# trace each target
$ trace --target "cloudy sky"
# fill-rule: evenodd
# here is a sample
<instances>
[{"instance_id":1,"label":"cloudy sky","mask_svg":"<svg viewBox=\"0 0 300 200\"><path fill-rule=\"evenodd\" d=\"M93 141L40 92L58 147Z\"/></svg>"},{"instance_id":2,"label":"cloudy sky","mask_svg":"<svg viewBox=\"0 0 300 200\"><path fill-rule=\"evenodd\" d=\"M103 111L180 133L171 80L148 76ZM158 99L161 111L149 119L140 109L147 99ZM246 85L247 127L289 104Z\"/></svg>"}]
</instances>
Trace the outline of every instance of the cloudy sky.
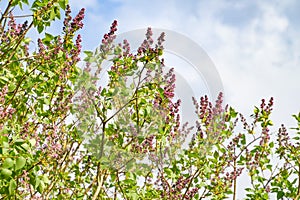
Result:
<instances>
[{"instance_id":1,"label":"cloudy sky","mask_svg":"<svg viewBox=\"0 0 300 200\"><path fill-rule=\"evenodd\" d=\"M275 1L255 1L251 0L245 1L230 0L226 1L204 1L192 0L186 1L164 0L143 1L119 0L70 0L73 10L77 12L82 6L86 8L85 28L82 32L85 49L93 49L98 45L102 35L108 30L112 20L117 19L119 23L118 34L137 29L149 27L167 29L183 34L201 46L213 62L221 78L223 84L227 102L246 115L250 115L254 105L259 105L261 98L269 99L272 95L275 99L273 119L278 127L282 122L290 126L296 125L291 115L300 112L300 22L300 2L295 0Z\"/></svg>"}]
</instances>

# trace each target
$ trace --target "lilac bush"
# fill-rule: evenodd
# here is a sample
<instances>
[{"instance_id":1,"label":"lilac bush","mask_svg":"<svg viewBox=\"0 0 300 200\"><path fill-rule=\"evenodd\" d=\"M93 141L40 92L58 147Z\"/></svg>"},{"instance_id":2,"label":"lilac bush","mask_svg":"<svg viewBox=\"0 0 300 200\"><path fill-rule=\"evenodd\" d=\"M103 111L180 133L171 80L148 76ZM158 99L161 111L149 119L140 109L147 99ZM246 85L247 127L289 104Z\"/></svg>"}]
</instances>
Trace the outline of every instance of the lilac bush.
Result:
<instances>
[{"instance_id":1,"label":"lilac bush","mask_svg":"<svg viewBox=\"0 0 300 200\"><path fill-rule=\"evenodd\" d=\"M67 0L36 0L29 4L28 0L9 0L0 18L0 63L1 67L0 88L0 199L173 199L236 199L241 189L237 182L244 173L249 179L247 186L245 199L269 199L274 196L278 199L298 199L300 195L299 168L300 113L292 116L296 119L298 127L291 132L283 125L279 126L277 132L271 131L273 124L270 118L273 108L273 97L268 101L263 99L260 106L254 108L253 114L244 116L229 105L224 105L222 92L214 103L206 96L193 100L197 121L188 123L181 119L180 110L181 101L175 98L176 77L172 68L168 70L164 63L163 52L164 32L155 41L150 27L145 34L145 39L135 53L126 39L120 44L115 44L118 21L113 22L108 33L104 35L99 48L92 51L85 51L84 67L80 68L78 64L82 50L81 36L75 32L83 28L84 8L73 16ZM52 35L44 31L55 20L62 19L62 34ZM104 61L109 61L112 67L107 71L108 81L107 85L101 85L100 73L107 73L102 69ZM28 6L32 13L18 16L18 25L13 8ZM34 41L27 35L30 29L39 31L41 38ZM192 138L187 148L181 147L188 137ZM36 44L36 48L31 49L29 44Z\"/></svg>"}]
</instances>

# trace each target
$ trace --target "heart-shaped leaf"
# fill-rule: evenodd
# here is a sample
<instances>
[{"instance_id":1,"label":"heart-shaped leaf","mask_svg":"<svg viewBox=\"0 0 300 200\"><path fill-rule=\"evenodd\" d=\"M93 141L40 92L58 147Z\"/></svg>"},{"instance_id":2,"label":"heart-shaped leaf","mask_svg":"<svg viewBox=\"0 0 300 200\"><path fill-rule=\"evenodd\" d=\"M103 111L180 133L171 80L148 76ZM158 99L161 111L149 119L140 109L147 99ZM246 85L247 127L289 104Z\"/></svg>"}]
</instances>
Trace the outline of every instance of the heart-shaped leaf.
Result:
<instances>
[{"instance_id":1,"label":"heart-shaped leaf","mask_svg":"<svg viewBox=\"0 0 300 200\"><path fill-rule=\"evenodd\" d=\"M25 165L26 163L26 159L23 157L18 157L16 161L15 171L16 170L22 169Z\"/></svg>"}]
</instances>

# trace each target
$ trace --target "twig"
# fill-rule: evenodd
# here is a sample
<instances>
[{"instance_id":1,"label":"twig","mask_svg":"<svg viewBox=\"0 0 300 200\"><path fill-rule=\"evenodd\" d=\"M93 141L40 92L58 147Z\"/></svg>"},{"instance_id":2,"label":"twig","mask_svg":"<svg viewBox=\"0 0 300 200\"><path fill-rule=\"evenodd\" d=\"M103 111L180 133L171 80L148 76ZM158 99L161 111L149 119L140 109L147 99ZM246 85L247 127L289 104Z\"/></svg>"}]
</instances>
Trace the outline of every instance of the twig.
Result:
<instances>
[{"instance_id":1,"label":"twig","mask_svg":"<svg viewBox=\"0 0 300 200\"><path fill-rule=\"evenodd\" d=\"M21 15L13 16L13 18L22 18L29 17L33 17L33 14L29 14L25 15ZM4 15L1 17L6 18L11 18L11 16Z\"/></svg>"}]
</instances>

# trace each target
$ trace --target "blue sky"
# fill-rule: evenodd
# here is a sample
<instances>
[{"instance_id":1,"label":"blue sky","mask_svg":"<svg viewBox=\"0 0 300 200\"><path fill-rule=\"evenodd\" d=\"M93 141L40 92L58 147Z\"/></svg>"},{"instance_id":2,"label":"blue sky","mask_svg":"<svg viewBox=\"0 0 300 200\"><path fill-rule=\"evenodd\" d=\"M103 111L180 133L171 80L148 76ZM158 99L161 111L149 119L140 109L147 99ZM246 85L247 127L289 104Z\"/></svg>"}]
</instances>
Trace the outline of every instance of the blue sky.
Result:
<instances>
[{"instance_id":1,"label":"blue sky","mask_svg":"<svg viewBox=\"0 0 300 200\"><path fill-rule=\"evenodd\" d=\"M300 2L295 0L277 1L233 1L202 1L192 0L188 1L156 0L152 1L114 0L69 0L73 10L78 10L82 7L86 8L85 26L82 33L85 48L93 49L98 45L101 37L108 30L112 20L117 19L119 23L118 33L146 27L162 28L172 30L183 34L198 43L207 53L214 63L221 77L224 86L227 102L246 115L251 114L254 105L258 105L262 98L275 97L275 105L273 118L277 126L284 122L289 126L296 125L290 115L300 112L300 22Z\"/></svg>"}]
</instances>

